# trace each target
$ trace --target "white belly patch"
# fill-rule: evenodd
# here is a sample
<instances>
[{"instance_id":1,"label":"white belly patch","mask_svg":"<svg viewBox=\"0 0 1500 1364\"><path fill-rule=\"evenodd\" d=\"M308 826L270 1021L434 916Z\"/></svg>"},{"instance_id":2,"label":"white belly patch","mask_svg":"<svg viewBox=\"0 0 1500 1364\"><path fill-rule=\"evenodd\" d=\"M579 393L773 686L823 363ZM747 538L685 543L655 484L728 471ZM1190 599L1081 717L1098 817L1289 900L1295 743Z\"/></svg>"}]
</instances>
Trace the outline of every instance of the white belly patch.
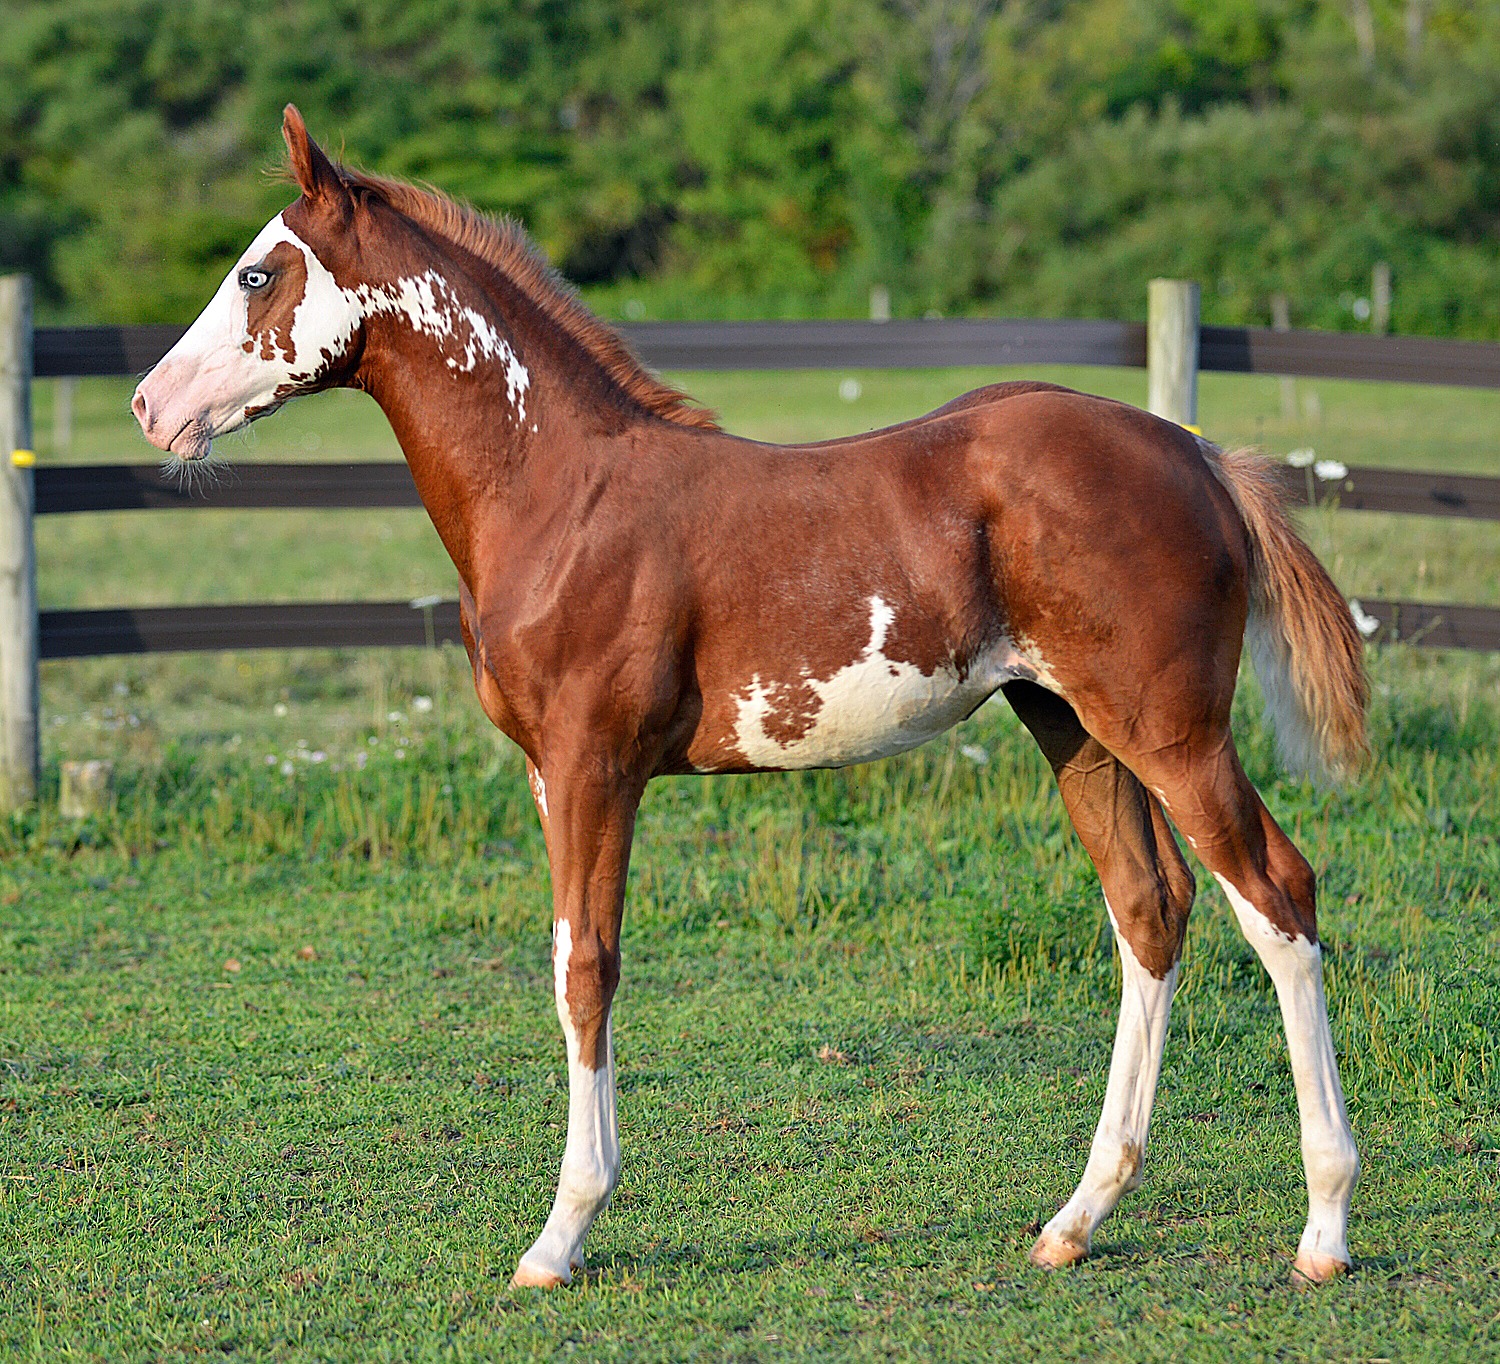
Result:
<instances>
[{"instance_id":1,"label":"white belly patch","mask_svg":"<svg viewBox=\"0 0 1500 1364\"><path fill-rule=\"evenodd\" d=\"M879 595L869 599L871 636L860 656L824 680L804 672L791 682L763 681L757 673L735 696L735 743L743 757L754 766L775 769L841 766L891 755L924 743L962 720L1008 679L1036 677L1036 669L1004 638L974 660L963 676L952 661L926 675L912 662L889 658L882 652L895 612Z\"/></svg>"}]
</instances>

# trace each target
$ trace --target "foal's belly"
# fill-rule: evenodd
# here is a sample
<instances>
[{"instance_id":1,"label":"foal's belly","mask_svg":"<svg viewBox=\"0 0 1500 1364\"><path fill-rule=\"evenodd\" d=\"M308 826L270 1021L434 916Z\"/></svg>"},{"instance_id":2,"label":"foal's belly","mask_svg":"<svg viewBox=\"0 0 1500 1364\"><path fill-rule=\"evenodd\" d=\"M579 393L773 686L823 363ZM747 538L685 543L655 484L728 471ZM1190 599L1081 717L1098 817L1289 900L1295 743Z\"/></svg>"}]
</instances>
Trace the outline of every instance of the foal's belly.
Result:
<instances>
[{"instance_id":1,"label":"foal's belly","mask_svg":"<svg viewBox=\"0 0 1500 1364\"><path fill-rule=\"evenodd\" d=\"M787 678L754 674L724 696L705 699L705 713L719 717L707 744L695 744L691 757L702 770L789 769L844 766L891 755L925 743L968 716L1006 680L1036 677L1036 669L1003 636L962 667L950 660L925 673L915 663L887 655L884 642L894 614L879 597L871 597L870 641L852 661L821 678L802 668Z\"/></svg>"}]
</instances>

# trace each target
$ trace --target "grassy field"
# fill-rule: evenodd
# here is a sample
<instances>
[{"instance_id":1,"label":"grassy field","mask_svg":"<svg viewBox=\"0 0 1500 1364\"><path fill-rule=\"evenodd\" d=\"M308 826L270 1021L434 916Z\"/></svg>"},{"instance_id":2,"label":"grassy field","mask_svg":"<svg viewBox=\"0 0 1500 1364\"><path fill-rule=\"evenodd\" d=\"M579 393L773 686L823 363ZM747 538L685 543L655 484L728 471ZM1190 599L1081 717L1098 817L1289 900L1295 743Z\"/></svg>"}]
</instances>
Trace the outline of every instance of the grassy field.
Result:
<instances>
[{"instance_id":1,"label":"grassy field","mask_svg":"<svg viewBox=\"0 0 1500 1364\"><path fill-rule=\"evenodd\" d=\"M1144 1185L1101 1230L1094 1260L1052 1277L1025 1264L1032 1232L1072 1191L1102 1102L1119 983L1097 886L1029 739L1000 704L925 751L849 772L652 785L632 867L618 1023L624 1181L589 1243L595 1269L565 1295L511 1292L507 1278L550 1205L566 1115L565 1065L550 995L545 859L518 756L480 718L459 653L284 654L97 660L44 667L46 799L0 831L0 1354L19 1359L951 1358L1500 1359L1500 659L1388 651L1374 658L1376 766L1357 788L1328 796L1278 777L1251 685L1236 724L1250 772L1321 874L1331 1013L1365 1169L1350 1224L1355 1276L1311 1294L1292 1290L1287 1273L1305 1210L1291 1082L1274 997L1215 886L1204 887L1190 933ZM41 548L43 604L387 595L452 588L451 571L417 515L192 514L48 519ZM1318 384L1323 422L1281 427L1276 383L1204 379L1209 433L1360 462L1486 470L1487 396ZM736 429L782 439L873 425L936 404L979 375L862 375L858 402L840 400L835 375L702 376L689 382ZM1321 514L1308 527L1349 590L1496 600L1495 539L1442 539L1452 524L1392 519L1399 541ZM259 427L239 458L378 457L391 451L373 407L331 394ZM84 386L72 458L147 458L119 418L124 385ZM117 795L108 812L77 825L54 813L62 756L114 757ZM1130 398L1141 375L1075 371Z\"/></svg>"},{"instance_id":2,"label":"grassy field","mask_svg":"<svg viewBox=\"0 0 1500 1364\"><path fill-rule=\"evenodd\" d=\"M204 737L123 771L115 810L77 827L43 809L3 828L0 1043L0 1353L9 1358L583 1358L1387 1358L1499 1358L1500 848L1497 669L1400 656L1377 660L1379 767L1355 792L1327 798L1277 779L1250 699L1239 726L1253 774L1321 872L1332 1016L1366 1171L1354 1204L1355 1277L1316 1294L1293 1291L1286 1274L1304 1210L1291 1083L1272 993L1215 888L1204 889L1191 932L1144 1186L1101 1231L1096 1258L1052 1278L1025 1265L1031 1225L1055 1209L1078 1176L1103 1092L1118 981L1096 886L1026 736L998 705L932 749L848 773L654 784L648 795L632 877L619 1022L624 1183L590 1243L597 1267L582 1287L547 1299L506 1288L509 1270L547 1210L566 1118L565 1076L549 991L544 857L517 758L485 735L468 707L415 709L393 682L383 734L370 718L352 751L309 731L299 706L266 721L330 749Z\"/></svg>"}]
</instances>

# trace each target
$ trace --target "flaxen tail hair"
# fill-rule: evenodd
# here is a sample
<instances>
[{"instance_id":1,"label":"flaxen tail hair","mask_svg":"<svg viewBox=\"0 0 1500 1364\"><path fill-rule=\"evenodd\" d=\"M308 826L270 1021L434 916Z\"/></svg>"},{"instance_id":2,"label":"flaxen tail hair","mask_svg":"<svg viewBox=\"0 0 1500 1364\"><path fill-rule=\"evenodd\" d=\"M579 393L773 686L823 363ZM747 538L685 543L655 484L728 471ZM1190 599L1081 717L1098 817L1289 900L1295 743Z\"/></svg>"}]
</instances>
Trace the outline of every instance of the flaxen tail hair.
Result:
<instances>
[{"instance_id":1,"label":"flaxen tail hair","mask_svg":"<svg viewBox=\"0 0 1500 1364\"><path fill-rule=\"evenodd\" d=\"M1269 459L1251 450L1222 451L1205 447L1210 466L1231 495L1247 530L1250 551L1251 591L1247 635L1251 656L1277 735L1279 752L1290 770L1327 782L1354 775L1369 755L1365 718L1369 690L1363 664L1363 643L1349 606L1317 558L1292 528L1285 509L1285 497Z\"/></svg>"}]
</instances>

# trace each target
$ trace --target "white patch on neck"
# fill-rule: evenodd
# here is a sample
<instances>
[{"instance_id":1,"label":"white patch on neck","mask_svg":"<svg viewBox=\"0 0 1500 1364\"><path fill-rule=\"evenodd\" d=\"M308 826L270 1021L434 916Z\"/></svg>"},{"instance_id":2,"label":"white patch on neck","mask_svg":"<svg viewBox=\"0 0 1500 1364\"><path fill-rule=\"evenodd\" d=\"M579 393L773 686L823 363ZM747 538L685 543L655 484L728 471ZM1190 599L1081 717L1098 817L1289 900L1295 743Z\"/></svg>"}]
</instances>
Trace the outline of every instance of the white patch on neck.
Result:
<instances>
[{"instance_id":1,"label":"white patch on neck","mask_svg":"<svg viewBox=\"0 0 1500 1364\"><path fill-rule=\"evenodd\" d=\"M435 338L450 371L471 372L482 359L498 359L503 367L508 399L519 423L526 418L525 395L530 386L530 375L510 345L489 320L460 300L450 283L431 268L417 276L405 276L388 285L361 285L357 289L342 291L361 309L361 319L378 314L402 314L414 330Z\"/></svg>"},{"instance_id":2,"label":"white patch on neck","mask_svg":"<svg viewBox=\"0 0 1500 1364\"><path fill-rule=\"evenodd\" d=\"M924 743L967 716L1006 679L1033 676L1033 669L1003 637L977 658L963 676L951 658L928 676L912 663L887 657L883 651L895 613L882 597L870 596L870 640L858 657L826 679L815 678L805 668L794 682L762 681L758 672L733 700L736 706L735 741L743 757L754 766L776 769L840 766L894 754ZM784 743L771 736L767 727L781 704L794 704L793 694L806 688L820 702L805 733Z\"/></svg>"}]
</instances>

